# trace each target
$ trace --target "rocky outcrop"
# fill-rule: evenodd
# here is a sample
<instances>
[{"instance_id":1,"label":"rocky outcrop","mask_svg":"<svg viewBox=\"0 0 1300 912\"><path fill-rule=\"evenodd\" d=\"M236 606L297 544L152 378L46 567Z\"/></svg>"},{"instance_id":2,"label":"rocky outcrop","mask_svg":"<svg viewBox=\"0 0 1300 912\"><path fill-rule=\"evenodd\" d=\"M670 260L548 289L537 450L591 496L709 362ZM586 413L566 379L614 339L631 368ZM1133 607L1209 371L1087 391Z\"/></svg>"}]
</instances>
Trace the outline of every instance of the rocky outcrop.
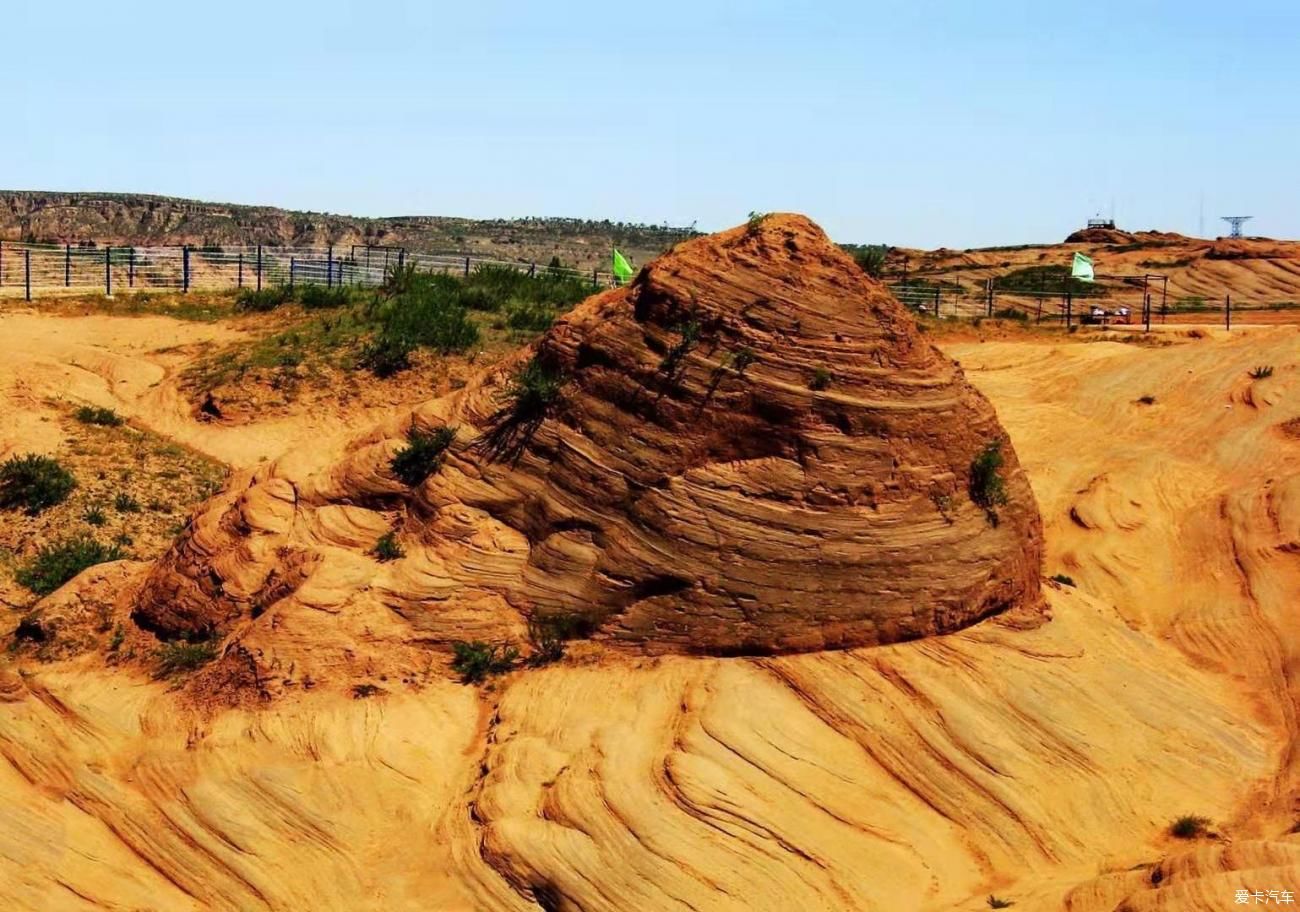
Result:
<instances>
[{"instance_id":1,"label":"rocky outcrop","mask_svg":"<svg viewBox=\"0 0 1300 912\"><path fill-rule=\"evenodd\" d=\"M364 642L516 638L528 618L575 615L598 638L652 652L770 653L880 644L950 632L1007 607L1037 603L1043 537L1034 497L990 405L968 385L956 365L927 343L899 303L802 216L784 215L682 244L642 270L630 286L588 299L509 366L361 437L342 454L296 454L267 467L214 501L156 566L138 601L136 621L168 638L235 627L274 650L275 628L305 613L365 632ZM390 462L411 429L457 431L438 471L412 490L393 477ZM558 395L520 396L516 372L531 363L534 376L559 382ZM383 564L366 552L392 527L406 556ZM986 485L972 476L975 462L995 451L1003 461Z\"/></svg>"}]
</instances>

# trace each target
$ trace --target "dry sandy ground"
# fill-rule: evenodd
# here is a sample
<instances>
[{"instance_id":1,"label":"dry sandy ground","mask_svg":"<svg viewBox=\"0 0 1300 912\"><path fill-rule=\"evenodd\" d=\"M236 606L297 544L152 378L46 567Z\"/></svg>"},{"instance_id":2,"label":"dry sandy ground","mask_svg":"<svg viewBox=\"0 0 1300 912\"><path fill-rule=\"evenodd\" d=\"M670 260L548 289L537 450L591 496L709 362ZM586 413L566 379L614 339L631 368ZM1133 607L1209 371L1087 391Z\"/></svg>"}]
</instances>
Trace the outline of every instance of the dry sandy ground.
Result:
<instances>
[{"instance_id":1,"label":"dry sandy ground","mask_svg":"<svg viewBox=\"0 0 1300 912\"><path fill-rule=\"evenodd\" d=\"M992 892L1024 909L1216 909L1232 907L1235 889L1300 889L1300 837L1288 836L1296 816L1294 592L1300 584L1300 442L1278 428L1300 414L1300 330L1289 327L1208 334L1165 347L1012 338L947 346L998 409L1033 483L1047 525L1048 573L1069 573L1078 588L1047 584L1053 620L1038 627L999 617L951 636L883 648L770 659L630 659L597 654L505 678L484 691L437 681L359 700L323 687L265 708L204 715L186 709L164 685L104 667L102 655L0 674L0 906L7 909L762 910L981 910ZM132 330L91 318L66 323L12 314L0 318L0 392L7 406L0 439L54 443L39 416L44 397L61 394L110 405L206 452L245 464L329 428L329 416L304 416L271 428L220 429L191 422L169 390L171 348L225 329L136 320ZM1166 833L1180 814L1208 816L1220 838L1181 844ZM1250 380L1255 364L1275 365L1271 379Z\"/></svg>"}]
</instances>

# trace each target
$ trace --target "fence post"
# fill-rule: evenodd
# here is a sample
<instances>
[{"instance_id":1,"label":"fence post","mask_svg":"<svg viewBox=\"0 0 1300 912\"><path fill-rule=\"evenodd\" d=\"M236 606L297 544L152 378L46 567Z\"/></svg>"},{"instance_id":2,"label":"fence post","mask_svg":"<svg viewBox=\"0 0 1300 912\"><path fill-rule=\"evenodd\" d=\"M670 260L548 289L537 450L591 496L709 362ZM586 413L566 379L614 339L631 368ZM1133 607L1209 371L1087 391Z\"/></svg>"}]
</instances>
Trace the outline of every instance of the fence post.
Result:
<instances>
[{"instance_id":1,"label":"fence post","mask_svg":"<svg viewBox=\"0 0 1300 912\"><path fill-rule=\"evenodd\" d=\"M243 288L243 255L241 251L237 256L238 269L237 280L237 287L241 289Z\"/></svg>"},{"instance_id":2,"label":"fence post","mask_svg":"<svg viewBox=\"0 0 1300 912\"><path fill-rule=\"evenodd\" d=\"M987 281L987 316L992 318L994 306L994 300L993 279L989 278Z\"/></svg>"},{"instance_id":3,"label":"fence post","mask_svg":"<svg viewBox=\"0 0 1300 912\"><path fill-rule=\"evenodd\" d=\"M593 268L593 288L599 288L599 283L597 268Z\"/></svg>"},{"instance_id":4,"label":"fence post","mask_svg":"<svg viewBox=\"0 0 1300 912\"><path fill-rule=\"evenodd\" d=\"M1037 298L1037 313L1036 322L1041 324L1042 316L1042 311L1043 299L1041 295Z\"/></svg>"},{"instance_id":5,"label":"fence post","mask_svg":"<svg viewBox=\"0 0 1300 912\"><path fill-rule=\"evenodd\" d=\"M470 273L470 257L466 255L464 266L464 273L465 277L468 277Z\"/></svg>"},{"instance_id":6,"label":"fence post","mask_svg":"<svg viewBox=\"0 0 1300 912\"><path fill-rule=\"evenodd\" d=\"M536 274L536 263L534 262L530 264L529 277L534 278Z\"/></svg>"},{"instance_id":7,"label":"fence post","mask_svg":"<svg viewBox=\"0 0 1300 912\"><path fill-rule=\"evenodd\" d=\"M0 287L4 286L3 285L3 241L0 241Z\"/></svg>"},{"instance_id":8,"label":"fence post","mask_svg":"<svg viewBox=\"0 0 1300 912\"><path fill-rule=\"evenodd\" d=\"M401 270L404 268L405 252L404 248L398 251L398 269Z\"/></svg>"},{"instance_id":9,"label":"fence post","mask_svg":"<svg viewBox=\"0 0 1300 912\"><path fill-rule=\"evenodd\" d=\"M1066 306L1067 328L1068 329L1073 327L1072 320L1072 292L1067 291L1066 300Z\"/></svg>"},{"instance_id":10,"label":"fence post","mask_svg":"<svg viewBox=\"0 0 1300 912\"><path fill-rule=\"evenodd\" d=\"M187 293L190 286L190 257L188 245L182 245L182 265L183 293Z\"/></svg>"},{"instance_id":11,"label":"fence post","mask_svg":"<svg viewBox=\"0 0 1300 912\"><path fill-rule=\"evenodd\" d=\"M935 293L934 309L935 317L938 318L940 313L941 293L941 288L936 286Z\"/></svg>"},{"instance_id":12,"label":"fence post","mask_svg":"<svg viewBox=\"0 0 1300 912\"><path fill-rule=\"evenodd\" d=\"M1144 317L1144 332L1150 332L1151 315L1151 298L1149 293L1144 295L1144 309L1143 313Z\"/></svg>"},{"instance_id":13,"label":"fence post","mask_svg":"<svg viewBox=\"0 0 1300 912\"><path fill-rule=\"evenodd\" d=\"M70 244L65 244L65 287L70 287Z\"/></svg>"},{"instance_id":14,"label":"fence post","mask_svg":"<svg viewBox=\"0 0 1300 912\"><path fill-rule=\"evenodd\" d=\"M327 288L333 288L333 246L332 244L327 247Z\"/></svg>"},{"instance_id":15,"label":"fence post","mask_svg":"<svg viewBox=\"0 0 1300 912\"><path fill-rule=\"evenodd\" d=\"M105 290L106 296L112 296L111 265L111 246L105 248Z\"/></svg>"},{"instance_id":16,"label":"fence post","mask_svg":"<svg viewBox=\"0 0 1300 912\"><path fill-rule=\"evenodd\" d=\"M262 289L263 259L263 249L261 243L257 247L256 276L256 288L259 293Z\"/></svg>"},{"instance_id":17,"label":"fence post","mask_svg":"<svg viewBox=\"0 0 1300 912\"><path fill-rule=\"evenodd\" d=\"M1227 331L1231 331L1231 309L1230 294L1225 294L1225 328Z\"/></svg>"},{"instance_id":18,"label":"fence post","mask_svg":"<svg viewBox=\"0 0 1300 912\"><path fill-rule=\"evenodd\" d=\"M133 289L134 285L135 252L133 246L128 248L128 287Z\"/></svg>"},{"instance_id":19,"label":"fence post","mask_svg":"<svg viewBox=\"0 0 1300 912\"><path fill-rule=\"evenodd\" d=\"M296 258L290 256L289 283L289 289L291 293L294 291L295 276Z\"/></svg>"},{"instance_id":20,"label":"fence post","mask_svg":"<svg viewBox=\"0 0 1300 912\"><path fill-rule=\"evenodd\" d=\"M31 290L30 249L24 249L24 273L25 295L25 300L31 302Z\"/></svg>"}]
</instances>

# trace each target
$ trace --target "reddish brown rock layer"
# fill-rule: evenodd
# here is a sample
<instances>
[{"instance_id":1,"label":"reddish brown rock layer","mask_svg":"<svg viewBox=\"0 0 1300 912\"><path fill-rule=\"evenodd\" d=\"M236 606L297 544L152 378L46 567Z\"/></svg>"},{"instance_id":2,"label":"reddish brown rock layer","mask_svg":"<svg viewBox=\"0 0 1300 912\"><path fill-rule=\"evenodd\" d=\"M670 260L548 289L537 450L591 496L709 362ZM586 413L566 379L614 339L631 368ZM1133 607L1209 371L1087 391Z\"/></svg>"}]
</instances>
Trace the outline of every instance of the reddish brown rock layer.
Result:
<instances>
[{"instance_id":1,"label":"reddish brown rock layer","mask_svg":"<svg viewBox=\"0 0 1300 912\"><path fill-rule=\"evenodd\" d=\"M956 365L927 344L901 306L804 217L772 215L760 223L685 243L646 267L629 287L593 297L560 322L537 346L537 360L566 378L560 398L539 421L502 422L504 371L358 441L344 457L307 471L286 460L262 470L249 488L217 500L155 569L135 613L139 622L168 636L191 633L309 605L340 614L401 618L422 641L512 635L535 614L577 614L594 622L599 637L658 651L757 653L880 644L955 630L985 615L1038 598L1042 530L1033 496L990 405L967 384ZM440 471L412 494L392 478L387 463L408 423L457 426L459 436ZM1007 502L993 521L968 493L972 461L993 441L1002 441ZM401 525L405 559L381 566L362 553L393 520Z\"/></svg>"}]
</instances>

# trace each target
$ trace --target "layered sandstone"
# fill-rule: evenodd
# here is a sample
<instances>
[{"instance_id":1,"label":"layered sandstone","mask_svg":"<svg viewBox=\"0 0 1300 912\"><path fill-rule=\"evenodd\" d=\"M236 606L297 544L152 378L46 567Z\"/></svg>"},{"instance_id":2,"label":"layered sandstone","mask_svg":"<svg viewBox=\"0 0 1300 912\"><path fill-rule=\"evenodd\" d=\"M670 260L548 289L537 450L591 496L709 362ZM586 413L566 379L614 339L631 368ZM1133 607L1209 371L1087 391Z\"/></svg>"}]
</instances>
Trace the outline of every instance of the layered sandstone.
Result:
<instances>
[{"instance_id":1,"label":"layered sandstone","mask_svg":"<svg viewBox=\"0 0 1300 912\"><path fill-rule=\"evenodd\" d=\"M1038 600L1042 537L1035 500L990 404L965 381L959 368L925 341L899 303L802 216L785 215L685 243L644 268L630 286L589 298L513 364L362 436L341 453L295 454L267 466L211 503L152 572L134 616L165 638L236 628L272 650L276 626L331 620L366 643L518 638L528 617L580 615L599 638L655 652L770 653L882 644L953 631L996 611ZM412 491L394 478L389 463L410 428L455 427L457 436L440 470ZM509 374L532 358L563 380L560 395L544 412L528 417L509 411ZM1001 445L1006 502L992 513L971 499L972 462L993 442ZM382 565L366 552L388 528L397 528L406 557Z\"/></svg>"}]
</instances>

